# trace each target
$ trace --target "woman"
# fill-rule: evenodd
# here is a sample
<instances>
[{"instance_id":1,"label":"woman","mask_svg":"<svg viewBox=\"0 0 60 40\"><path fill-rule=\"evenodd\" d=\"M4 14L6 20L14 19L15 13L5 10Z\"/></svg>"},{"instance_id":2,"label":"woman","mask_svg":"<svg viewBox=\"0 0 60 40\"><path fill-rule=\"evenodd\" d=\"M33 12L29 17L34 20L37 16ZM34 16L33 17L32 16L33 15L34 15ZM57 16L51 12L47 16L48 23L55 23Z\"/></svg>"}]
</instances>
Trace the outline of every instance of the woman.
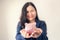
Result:
<instances>
[{"instance_id":1,"label":"woman","mask_svg":"<svg viewBox=\"0 0 60 40\"><path fill-rule=\"evenodd\" d=\"M17 28L16 40L48 40L48 39L46 35L47 35L47 30L46 25L44 21L39 20L37 13L37 10L35 6L32 2L28 2L23 6L22 11L21 17L19 22Z\"/></svg>"}]
</instances>

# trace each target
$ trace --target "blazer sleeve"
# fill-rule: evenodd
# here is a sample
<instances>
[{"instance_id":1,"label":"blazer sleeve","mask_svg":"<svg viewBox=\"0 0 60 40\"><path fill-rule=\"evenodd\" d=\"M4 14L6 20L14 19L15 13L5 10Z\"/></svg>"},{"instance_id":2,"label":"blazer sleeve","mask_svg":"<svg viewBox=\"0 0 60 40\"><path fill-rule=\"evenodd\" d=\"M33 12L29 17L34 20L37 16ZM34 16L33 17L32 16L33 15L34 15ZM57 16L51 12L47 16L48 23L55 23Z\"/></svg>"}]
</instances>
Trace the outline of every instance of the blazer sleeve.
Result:
<instances>
[{"instance_id":1,"label":"blazer sleeve","mask_svg":"<svg viewBox=\"0 0 60 40\"><path fill-rule=\"evenodd\" d=\"M47 33L47 29L46 24L43 20L42 22L41 20L40 27L43 31L41 35L40 35L42 39L43 40L48 40Z\"/></svg>"},{"instance_id":2,"label":"blazer sleeve","mask_svg":"<svg viewBox=\"0 0 60 40\"><path fill-rule=\"evenodd\" d=\"M23 36L22 38L20 31L22 28L20 22L19 22L17 26L17 31L16 36L16 40L25 40Z\"/></svg>"}]
</instances>

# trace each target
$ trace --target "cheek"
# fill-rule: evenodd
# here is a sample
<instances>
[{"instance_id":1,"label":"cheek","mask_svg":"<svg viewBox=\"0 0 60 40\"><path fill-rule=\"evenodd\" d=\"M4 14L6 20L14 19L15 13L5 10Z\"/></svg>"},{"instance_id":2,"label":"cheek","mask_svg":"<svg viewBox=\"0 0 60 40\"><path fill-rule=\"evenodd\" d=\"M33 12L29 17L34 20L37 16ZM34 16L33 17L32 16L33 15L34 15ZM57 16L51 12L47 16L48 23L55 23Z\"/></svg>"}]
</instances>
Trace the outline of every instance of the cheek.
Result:
<instances>
[{"instance_id":1,"label":"cheek","mask_svg":"<svg viewBox=\"0 0 60 40\"><path fill-rule=\"evenodd\" d=\"M36 12L33 12L32 15L34 19L36 16Z\"/></svg>"}]
</instances>

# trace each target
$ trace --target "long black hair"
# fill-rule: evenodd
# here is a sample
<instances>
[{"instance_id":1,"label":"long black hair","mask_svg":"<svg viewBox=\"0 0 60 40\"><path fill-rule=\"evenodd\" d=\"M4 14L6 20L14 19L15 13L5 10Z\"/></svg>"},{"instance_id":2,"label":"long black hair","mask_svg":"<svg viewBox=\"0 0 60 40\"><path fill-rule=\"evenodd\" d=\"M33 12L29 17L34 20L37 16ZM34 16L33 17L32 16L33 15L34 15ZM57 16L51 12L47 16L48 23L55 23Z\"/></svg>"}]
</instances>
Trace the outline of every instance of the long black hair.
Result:
<instances>
[{"instance_id":1,"label":"long black hair","mask_svg":"<svg viewBox=\"0 0 60 40\"><path fill-rule=\"evenodd\" d=\"M27 14L27 8L30 4L33 8L34 6L34 8L36 12L36 16L35 20L39 20L37 13L37 10L35 6L32 2L28 2L23 6L21 14L20 22L24 29L25 25L25 23L29 23L29 20L26 18Z\"/></svg>"}]
</instances>

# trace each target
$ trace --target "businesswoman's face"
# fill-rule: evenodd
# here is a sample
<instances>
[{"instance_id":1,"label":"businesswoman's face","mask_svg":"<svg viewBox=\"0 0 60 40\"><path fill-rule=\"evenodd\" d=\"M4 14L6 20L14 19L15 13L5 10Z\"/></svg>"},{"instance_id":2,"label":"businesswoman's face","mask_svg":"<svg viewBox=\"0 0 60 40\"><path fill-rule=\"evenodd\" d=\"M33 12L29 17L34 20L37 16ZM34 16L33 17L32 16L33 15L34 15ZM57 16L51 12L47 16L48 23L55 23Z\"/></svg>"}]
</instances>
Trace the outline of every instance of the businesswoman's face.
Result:
<instances>
[{"instance_id":1,"label":"businesswoman's face","mask_svg":"<svg viewBox=\"0 0 60 40\"><path fill-rule=\"evenodd\" d=\"M36 11L33 6L29 5L27 8L27 18L30 22L31 21L35 20L36 16Z\"/></svg>"}]
</instances>

